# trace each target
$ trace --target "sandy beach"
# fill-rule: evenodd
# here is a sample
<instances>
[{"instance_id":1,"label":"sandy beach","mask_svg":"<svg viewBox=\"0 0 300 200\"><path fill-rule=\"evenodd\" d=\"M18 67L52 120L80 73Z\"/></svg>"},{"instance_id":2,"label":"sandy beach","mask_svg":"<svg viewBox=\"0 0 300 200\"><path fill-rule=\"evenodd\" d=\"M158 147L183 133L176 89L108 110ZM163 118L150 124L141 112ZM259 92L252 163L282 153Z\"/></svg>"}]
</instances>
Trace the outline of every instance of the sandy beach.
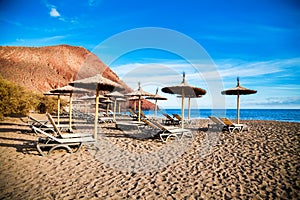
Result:
<instances>
[{"instance_id":1,"label":"sandy beach","mask_svg":"<svg viewBox=\"0 0 300 200\"><path fill-rule=\"evenodd\" d=\"M279 122L271 121L241 121L249 126L249 130L241 133L233 133L225 132L221 133L207 131L208 120L198 120L188 127L193 131L194 139L189 139L179 142L162 143L160 139L146 139L142 137L115 129L113 124L99 124L101 133L100 141L97 146L86 146L80 152L73 154L62 152L55 152L49 156L41 157L31 144L39 137L30 131L29 127L17 119L13 121L2 121L0 128L0 199L299 199L300 183L299 171L300 167L300 123Z\"/></svg>"}]
</instances>

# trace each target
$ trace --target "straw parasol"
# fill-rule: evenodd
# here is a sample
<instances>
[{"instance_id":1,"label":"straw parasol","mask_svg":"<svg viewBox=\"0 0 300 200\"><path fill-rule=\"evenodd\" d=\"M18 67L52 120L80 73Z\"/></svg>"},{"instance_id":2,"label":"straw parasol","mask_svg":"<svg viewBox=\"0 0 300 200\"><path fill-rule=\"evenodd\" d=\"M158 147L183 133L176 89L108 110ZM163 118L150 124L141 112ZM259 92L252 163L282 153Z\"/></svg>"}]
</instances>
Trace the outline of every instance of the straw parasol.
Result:
<instances>
[{"instance_id":1,"label":"straw parasol","mask_svg":"<svg viewBox=\"0 0 300 200\"><path fill-rule=\"evenodd\" d=\"M136 110L136 101L139 100L139 97L136 97L135 96L128 98L129 101L133 101L134 103L133 107L134 106L133 110L134 109L135 112Z\"/></svg>"},{"instance_id":2,"label":"straw parasol","mask_svg":"<svg viewBox=\"0 0 300 200\"><path fill-rule=\"evenodd\" d=\"M76 88L72 86L68 85L66 86L65 86L51 90L50 91L51 93L68 94L69 94L69 129L71 132L72 128L72 99L73 93L87 93L88 91L88 90L80 88ZM59 112L60 112L58 109L58 125L59 123Z\"/></svg>"},{"instance_id":3,"label":"straw parasol","mask_svg":"<svg viewBox=\"0 0 300 200\"><path fill-rule=\"evenodd\" d=\"M70 85L82 88L96 90L96 100L95 113L94 132L94 138L97 139L98 118L99 100L99 92L102 91L110 91L110 92L114 90L123 90L123 86L104 77L100 74L98 74L95 76L79 80L73 81L75 82L70 83Z\"/></svg>"},{"instance_id":4,"label":"straw parasol","mask_svg":"<svg viewBox=\"0 0 300 200\"><path fill-rule=\"evenodd\" d=\"M66 96L66 94L56 93L50 92L50 91L43 94L44 95L45 95L49 96L47 95L57 96L57 123L59 126L60 120L60 103L61 105L60 96L62 95Z\"/></svg>"},{"instance_id":5,"label":"straw parasol","mask_svg":"<svg viewBox=\"0 0 300 200\"><path fill-rule=\"evenodd\" d=\"M205 95L207 91L201 88L191 86L188 84L187 83L185 79L185 74L183 71L183 80L181 84L167 87L162 88L162 92L173 94L177 94L181 95L182 99L182 124L182 128L184 128L184 122L183 124L184 118L184 98L187 96L196 96Z\"/></svg>"},{"instance_id":6,"label":"straw parasol","mask_svg":"<svg viewBox=\"0 0 300 200\"><path fill-rule=\"evenodd\" d=\"M156 100L155 101L155 106L154 110L155 112L155 116L157 116L157 101L160 100L166 100L168 99L159 95L158 94L158 89L157 87L155 95L151 97L150 95L150 97L146 97L146 99Z\"/></svg>"},{"instance_id":7,"label":"straw parasol","mask_svg":"<svg viewBox=\"0 0 300 200\"><path fill-rule=\"evenodd\" d=\"M245 95L254 94L258 92L256 90L252 90L241 86L240 83L239 77L237 77L237 86L233 88L226 90L222 91L221 94L224 95L237 95L237 124L239 124L240 112L240 95Z\"/></svg>"},{"instance_id":8,"label":"straw parasol","mask_svg":"<svg viewBox=\"0 0 300 200\"><path fill-rule=\"evenodd\" d=\"M117 91L114 91L114 92L107 94L104 96L110 97L114 99L114 108L113 119L115 120L116 107L117 99L118 98L124 97L124 95Z\"/></svg>"},{"instance_id":9,"label":"straw parasol","mask_svg":"<svg viewBox=\"0 0 300 200\"><path fill-rule=\"evenodd\" d=\"M138 89L135 91L124 95L127 96L136 97L140 98L138 100L138 120L140 123L141 107L141 97L144 96L154 96L154 95L150 93L143 90L142 89L140 85L140 82L138 82Z\"/></svg>"}]
</instances>

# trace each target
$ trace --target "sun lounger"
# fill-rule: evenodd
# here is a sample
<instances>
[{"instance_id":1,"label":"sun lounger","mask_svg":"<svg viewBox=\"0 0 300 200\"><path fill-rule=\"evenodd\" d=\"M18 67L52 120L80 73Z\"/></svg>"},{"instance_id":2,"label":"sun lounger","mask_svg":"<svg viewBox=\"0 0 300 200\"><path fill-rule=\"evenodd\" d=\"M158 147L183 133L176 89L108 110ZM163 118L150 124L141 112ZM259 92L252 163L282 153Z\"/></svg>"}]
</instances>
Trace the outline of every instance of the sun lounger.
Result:
<instances>
[{"instance_id":1,"label":"sun lounger","mask_svg":"<svg viewBox=\"0 0 300 200\"><path fill-rule=\"evenodd\" d=\"M165 113L163 114L166 118L167 119L163 120L163 124L168 125L179 125L179 123L180 121L176 119L175 119L169 115Z\"/></svg>"},{"instance_id":2,"label":"sun lounger","mask_svg":"<svg viewBox=\"0 0 300 200\"><path fill-rule=\"evenodd\" d=\"M148 118L142 110L141 109L140 114L141 118L144 119L148 119Z\"/></svg>"},{"instance_id":3,"label":"sun lounger","mask_svg":"<svg viewBox=\"0 0 300 200\"><path fill-rule=\"evenodd\" d=\"M172 114L175 119L177 119L181 124L182 122L182 117L180 115L176 114ZM190 120L185 119L184 122L185 123L190 124L193 122Z\"/></svg>"},{"instance_id":4,"label":"sun lounger","mask_svg":"<svg viewBox=\"0 0 300 200\"><path fill-rule=\"evenodd\" d=\"M103 114L103 116L108 117L113 117L113 113L114 114L112 110L108 110L107 114L105 111Z\"/></svg>"},{"instance_id":5,"label":"sun lounger","mask_svg":"<svg viewBox=\"0 0 300 200\"><path fill-rule=\"evenodd\" d=\"M85 113L75 109L73 109L72 114L74 119L87 120L85 121L92 123L90 122L94 122L94 115Z\"/></svg>"},{"instance_id":6,"label":"sun lounger","mask_svg":"<svg viewBox=\"0 0 300 200\"><path fill-rule=\"evenodd\" d=\"M135 120L139 119L138 118L138 115L131 109L127 110L130 112L130 117L134 119Z\"/></svg>"},{"instance_id":7,"label":"sun lounger","mask_svg":"<svg viewBox=\"0 0 300 200\"><path fill-rule=\"evenodd\" d=\"M140 128L145 126L145 123L144 122L130 121L119 121L117 122L116 123L116 128L118 128L118 129L127 131L128 130L138 130L136 131L141 132Z\"/></svg>"},{"instance_id":8,"label":"sun lounger","mask_svg":"<svg viewBox=\"0 0 300 200\"><path fill-rule=\"evenodd\" d=\"M208 117L213 123L208 124L208 129L211 130L218 130L222 131L228 126L218 118L214 116L210 116Z\"/></svg>"},{"instance_id":9,"label":"sun lounger","mask_svg":"<svg viewBox=\"0 0 300 200\"><path fill-rule=\"evenodd\" d=\"M181 115L180 117L178 114L172 114L174 118L175 117L178 121L182 121Z\"/></svg>"},{"instance_id":10,"label":"sun lounger","mask_svg":"<svg viewBox=\"0 0 300 200\"><path fill-rule=\"evenodd\" d=\"M221 121L225 123L229 128L230 126L233 131L232 132L235 130L239 130L237 131L242 132L244 130L248 130L248 126L244 124L238 124L234 123L227 118L220 118Z\"/></svg>"},{"instance_id":11,"label":"sun lounger","mask_svg":"<svg viewBox=\"0 0 300 200\"><path fill-rule=\"evenodd\" d=\"M98 118L99 123L112 123L116 121L112 118L114 117L102 116Z\"/></svg>"},{"instance_id":12,"label":"sun lounger","mask_svg":"<svg viewBox=\"0 0 300 200\"><path fill-rule=\"evenodd\" d=\"M129 109L130 115L130 117L134 118L136 121L138 118L138 112L134 112L133 110ZM140 114L141 119L147 119L147 117L141 109Z\"/></svg>"},{"instance_id":13,"label":"sun lounger","mask_svg":"<svg viewBox=\"0 0 300 200\"><path fill-rule=\"evenodd\" d=\"M92 134L87 134L73 133L67 134L69 133L62 133L61 131L55 123L52 117L49 113L46 113L46 115L52 126L53 126L53 131L54 129L55 136L59 136L61 138L69 138L84 137L92 137Z\"/></svg>"},{"instance_id":14,"label":"sun lounger","mask_svg":"<svg viewBox=\"0 0 300 200\"><path fill-rule=\"evenodd\" d=\"M45 131L52 131L52 132L54 131L54 127L49 123L49 120L38 120L35 118L31 116L28 116L28 122L27 122L29 126L34 126L41 129ZM68 130L69 126L67 125L58 125L57 127L60 131L63 130ZM34 132L36 132L33 129L31 130Z\"/></svg>"},{"instance_id":15,"label":"sun lounger","mask_svg":"<svg viewBox=\"0 0 300 200\"><path fill-rule=\"evenodd\" d=\"M176 127L164 126L159 123L154 121L152 122L148 120L143 120L146 124L152 127L153 129L158 130L159 130L159 135L160 137L163 142L166 142L172 138L175 138L176 140L180 140L184 137L192 137L193 139L193 135L191 131L187 129L184 129Z\"/></svg>"},{"instance_id":16,"label":"sun lounger","mask_svg":"<svg viewBox=\"0 0 300 200\"><path fill-rule=\"evenodd\" d=\"M220 118L213 116L209 116L209 119L215 123L213 124L209 124L208 127L209 129L213 130L217 129L218 130L224 131L222 130L227 130L231 133L236 131L240 132L244 129L242 128L246 125L239 124L235 124L231 122L231 121L226 118Z\"/></svg>"},{"instance_id":17,"label":"sun lounger","mask_svg":"<svg viewBox=\"0 0 300 200\"><path fill-rule=\"evenodd\" d=\"M36 143L36 147L39 153L43 156L48 155L52 153L55 149L65 149L70 153L75 153L79 151L84 143L94 143L95 141L93 137L86 137L66 138L62 138L56 137L34 126L32 128L37 132L38 132L46 137L42 138L39 138L38 142ZM72 151L71 147L76 147L76 151ZM48 151L49 152L45 155L44 151Z\"/></svg>"}]
</instances>

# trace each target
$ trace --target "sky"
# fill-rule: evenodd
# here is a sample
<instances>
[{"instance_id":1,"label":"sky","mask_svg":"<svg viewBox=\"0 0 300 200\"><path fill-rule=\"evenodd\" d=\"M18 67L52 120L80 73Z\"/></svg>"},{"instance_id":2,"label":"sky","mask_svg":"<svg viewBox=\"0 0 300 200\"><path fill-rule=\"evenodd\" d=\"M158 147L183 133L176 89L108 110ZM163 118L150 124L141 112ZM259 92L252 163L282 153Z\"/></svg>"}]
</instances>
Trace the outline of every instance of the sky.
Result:
<instances>
[{"instance_id":1,"label":"sky","mask_svg":"<svg viewBox=\"0 0 300 200\"><path fill-rule=\"evenodd\" d=\"M2 0L0 4L0 46L46 46L64 44L84 47L94 53L113 70L130 86L136 90L139 81L144 90L154 93L158 86L160 95L168 97L168 101L159 102L160 106L166 108L175 108L180 107L180 99L174 95L164 94L160 89L166 86L178 84L182 81L182 73L186 72L186 81L191 85L206 89L207 94L201 98L192 100L192 107L197 108L214 108L221 107L236 108L236 97L219 95L221 91L236 86L236 80L239 75L242 86L259 91L255 94L241 96L241 108L300 108L300 83L299 79L300 71L300 3L295 0L229 0L225 1L217 0L208 1L184 0L161 1L155 0L126 0L122 1L110 0L82 0L78 1L64 0Z\"/></svg>"}]
</instances>

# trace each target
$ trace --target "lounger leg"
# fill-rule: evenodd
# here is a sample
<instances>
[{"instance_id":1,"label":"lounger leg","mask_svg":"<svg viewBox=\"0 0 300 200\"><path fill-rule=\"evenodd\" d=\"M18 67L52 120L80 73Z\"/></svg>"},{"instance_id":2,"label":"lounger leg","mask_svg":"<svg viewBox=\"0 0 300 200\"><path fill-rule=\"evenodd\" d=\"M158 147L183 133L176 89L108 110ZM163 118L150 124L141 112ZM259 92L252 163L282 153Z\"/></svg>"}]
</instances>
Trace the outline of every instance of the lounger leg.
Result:
<instances>
[{"instance_id":1,"label":"lounger leg","mask_svg":"<svg viewBox=\"0 0 300 200\"><path fill-rule=\"evenodd\" d=\"M162 133L161 132L160 137L163 142L167 142L171 137L175 137L177 142L178 141L182 138L180 138L176 135L178 134L170 134L166 133ZM164 136L167 136L165 140L164 137Z\"/></svg>"},{"instance_id":2,"label":"lounger leg","mask_svg":"<svg viewBox=\"0 0 300 200\"><path fill-rule=\"evenodd\" d=\"M176 135L178 134L171 134L166 138L166 142L170 140L170 138L175 137L177 142L178 141L180 140L178 136Z\"/></svg>"},{"instance_id":3,"label":"lounger leg","mask_svg":"<svg viewBox=\"0 0 300 200\"><path fill-rule=\"evenodd\" d=\"M163 134L160 134L160 139L161 137L162 142L166 142L167 141L163 139Z\"/></svg>"},{"instance_id":4,"label":"lounger leg","mask_svg":"<svg viewBox=\"0 0 300 200\"><path fill-rule=\"evenodd\" d=\"M68 149L66 150L70 153L73 153L71 148L67 145L56 145L50 149L48 153L49 156L55 149L59 148L63 148Z\"/></svg>"},{"instance_id":5,"label":"lounger leg","mask_svg":"<svg viewBox=\"0 0 300 200\"><path fill-rule=\"evenodd\" d=\"M84 143L80 143L79 147L72 153L76 153L82 148L83 144Z\"/></svg>"},{"instance_id":6,"label":"lounger leg","mask_svg":"<svg viewBox=\"0 0 300 200\"><path fill-rule=\"evenodd\" d=\"M192 132L183 132L183 133L181 137L182 140L183 136L190 137L193 139L194 139L193 134Z\"/></svg>"},{"instance_id":7,"label":"lounger leg","mask_svg":"<svg viewBox=\"0 0 300 200\"><path fill-rule=\"evenodd\" d=\"M48 154L44 154L40 147L40 146L37 142L36 146L37 150L41 155L42 156L46 156Z\"/></svg>"},{"instance_id":8,"label":"lounger leg","mask_svg":"<svg viewBox=\"0 0 300 200\"><path fill-rule=\"evenodd\" d=\"M229 127L228 129L230 133L234 133L236 129L240 134L241 130L241 127Z\"/></svg>"}]
</instances>

